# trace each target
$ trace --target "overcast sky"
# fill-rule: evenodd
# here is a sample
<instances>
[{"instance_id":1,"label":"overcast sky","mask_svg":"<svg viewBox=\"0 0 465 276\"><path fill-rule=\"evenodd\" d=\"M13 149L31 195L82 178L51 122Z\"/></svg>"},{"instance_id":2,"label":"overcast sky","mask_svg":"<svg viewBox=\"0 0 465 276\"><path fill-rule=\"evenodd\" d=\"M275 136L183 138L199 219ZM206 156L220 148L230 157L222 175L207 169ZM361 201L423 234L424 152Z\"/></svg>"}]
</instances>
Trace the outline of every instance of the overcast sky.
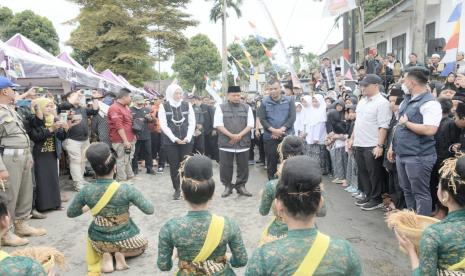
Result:
<instances>
[{"instance_id":1,"label":"overcast sky","mask_svg":"<svg viewBox=\"0 0 465 276\"><path fill-rule=\"evenodd\" d=\"M332 30L327 40L325 41L334 23L334 18L322 18L323 2L311 0L265 0L287 47L299 45L303 46L305 52L321 53L326 50L327 43L338 43L342 37L342 28ZM15 13L29 8L36 13L51 19L59 35L61 49L70 52L71 48L65 46L65 42L69 39L70 33L76 26L65 25L62 23L76 17L80 11L78 6L66 0L49 0L45 1L31 0L0 0L0 5L9 7ZM266 37L276 37L269 19L265 12L261 3L257 0L243 0L242 17L238 19L234 14L228 21L228 43L233 42L235 36L244 37L254 33L248 24L249 20L255 23L261 34ZM188 7L188 12L201 23L196 28L190 28L185 32L188 37L201 33L207 34L214 43L221 48L221 23L215 24L209 20L209 11L212 5L212 1L198 0L193 0ZM278 60L282 60L281 50L277 45L273 52L277 54ZM162 70L169 70L170 63L165 63Z\"/></svg>"}]
</instances>

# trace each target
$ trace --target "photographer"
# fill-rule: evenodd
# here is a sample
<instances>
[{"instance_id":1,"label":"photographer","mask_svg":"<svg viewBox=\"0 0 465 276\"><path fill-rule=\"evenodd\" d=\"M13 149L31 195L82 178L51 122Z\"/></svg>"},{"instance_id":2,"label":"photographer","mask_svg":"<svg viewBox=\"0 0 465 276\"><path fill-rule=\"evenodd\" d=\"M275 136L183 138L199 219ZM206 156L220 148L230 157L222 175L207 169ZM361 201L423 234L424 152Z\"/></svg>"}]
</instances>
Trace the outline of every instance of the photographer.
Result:
<instances>
[{"instance_id":1,"label":"photographer","mask_svg":"<svg viewBox=\"0 0 465 276\"><path fill-rule=\"evenodd\" d=\"M88 116L97 115L99 110L98 100L93 97L92 108L86 108L82 106L82 101L84 97L83 91L79 90L77 91L73 91L65 95L66 101L59 106L58 112L62 114L66 114L67 120L70 121L73 125L68 132L67 138L63 143L63 147L68 154L71 177L72 177L75 190L79 191L82 187L84 180L83 176L85 167L82 156L84 151L89 145L89 135Z\"/></svg>"}]
</instances>

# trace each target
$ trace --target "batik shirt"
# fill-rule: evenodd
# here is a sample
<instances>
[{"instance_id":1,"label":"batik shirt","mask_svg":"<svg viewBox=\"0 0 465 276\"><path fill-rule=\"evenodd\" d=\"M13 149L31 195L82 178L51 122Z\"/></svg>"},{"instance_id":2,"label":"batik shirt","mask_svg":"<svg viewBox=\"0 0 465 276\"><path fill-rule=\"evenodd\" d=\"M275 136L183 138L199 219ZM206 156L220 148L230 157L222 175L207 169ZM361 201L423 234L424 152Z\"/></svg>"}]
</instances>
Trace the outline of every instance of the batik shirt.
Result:
<instances>
[{"instance_id":1,"label":"batik shirt","mask_svg":"<svg viewBox=\"0 0 465 276\"><path fill-rule=\"evenodd\" d=\"M6 258L0 262L0 275L4 275L27 276L45 276L47 275L42 266L34 260L30 258L19 256L11 256Z\"/></svg>"},{"instance_id":2,"label":"batik shirt","mask_svg":"<svg viewBox=\"0 0 465 276\"><path fill-rule=\"evenodd\" d=\"M420 243L420 263L418 268L413 271L413 276L422 276L437 275L437 269L446 270L451 266L462 261L465 257L465 209L460 210L449 213L445 219L428 227L423 233Z\"/></svg>"},{"instance_id":3,"label":"batik shirt","mask_svg":"<svg viewBox=\"0 0 465 276\"><path fill-rule=\"evenodd\" d=\"M262 195L260 204L259 211L262 216L265 216L269 214L271 208L275 198L276 191L276 187L278 180L274 179L267 182L265 185ZM281 237L287 235L288 228L286 224L278 219L274 218L268 228L268 235L276 237Z\"/></svg>"},{"instance_id":4,"label":"batik shirt","mask_svg":"<svg viewBox=\"0 0 465 276\"><path fill-rule=\"evenodd\" d=\"M159 234L158 253L158 258L157 263L160 270L165 271L170 271L173 265L172 258L174 248L176 247L179 260L189 262L193 261L200 251L204 244L211 221L212 215L209 211L190 211L186 216L169 220L161 229ZM233 256L224 270L219 273L214 274L215 276L222 275L235 275L231 267L242 267L247 264L248 256L242 238L240 228L232 219L225 217L225 222L223 234L220 243L207 260L215 260L220 257L225 256L228 245ZM176 275L186 275L179 272Z\"/></svg>"},{"instance_id":5,"label":"batik shirt","mask_svg":"<svg viewBox=\"0 0 465 276\"><path fill-rule=\"evenodd\" d=\"M153 214L154 208L152 204L135 188L131 185L125 184L121 184L107 205L99 212L98 216L107 217L114 217L128 213L130 205L133 204L146 214ZM85 185L83 189L76 195L67 211L68 217L76 217L82 214L82 208L86 205L92 209L104 194L108 187L114 180L104 179L100 179L92 183ZM131 238L140 233L139 230L131 218L125 222L118 225L101 227L92 222L88 230L89 238L94 241L98 241L111 242L120 241Z\"/></svg>"},{"instance_id":6,"label":"batik shirt","mask_svg":"<svg viewBox=\"0 0 465 276\"><path fill-rule=\"evenodd\" d=\"M300 265L310 249L317 235L317 230L314 228L309 229L289 230L287 237L268 243L256 249L251 259L249 260L245 275L248 276L287 276L293 275ZM316 276L337 276L342 275L353 276L357 276L361 275L361 266L359 257L350 244L344 240L335 238L331 238L329 246L322 260L313 275Z\"/></svg>"}]
</instances>

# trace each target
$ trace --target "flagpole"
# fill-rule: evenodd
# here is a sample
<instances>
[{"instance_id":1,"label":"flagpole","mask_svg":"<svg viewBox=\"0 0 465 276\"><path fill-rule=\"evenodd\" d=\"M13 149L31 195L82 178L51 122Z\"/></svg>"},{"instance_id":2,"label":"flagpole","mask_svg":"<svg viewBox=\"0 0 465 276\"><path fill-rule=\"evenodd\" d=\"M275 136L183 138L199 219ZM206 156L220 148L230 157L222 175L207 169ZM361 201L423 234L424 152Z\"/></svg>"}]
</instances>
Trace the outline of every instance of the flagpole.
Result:
<instances>
[{"instance_id":1,"label":"flagpole","mask_svg":"<svg viewBox=\"0 0 465 276\"><path fill-rule=\"evenodd\" d=\"M291 62L290 63L290 59L286 49L287 49L282 39L282 37L279 31L271 14L267 6L264 1L265 0L259 0L263 6L270 20L276 35L281 46L282 50L284 54L292 76L296 78L297 81L299 81L297 77L297 75L293 66Z\"/></svg>"}]
</instances>

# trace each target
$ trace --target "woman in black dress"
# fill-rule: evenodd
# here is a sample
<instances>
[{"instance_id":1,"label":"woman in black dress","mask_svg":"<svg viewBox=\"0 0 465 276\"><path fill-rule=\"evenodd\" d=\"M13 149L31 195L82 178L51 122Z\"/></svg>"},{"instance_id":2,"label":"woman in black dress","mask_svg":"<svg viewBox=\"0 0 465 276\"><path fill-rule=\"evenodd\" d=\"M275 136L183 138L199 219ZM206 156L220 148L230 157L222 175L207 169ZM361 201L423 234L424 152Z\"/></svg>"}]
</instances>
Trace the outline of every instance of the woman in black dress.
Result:
<instances>
[{"instance_id":1,"label":"woman in black dress","mask_svg":"<svg viewBox=\"0 0 465 276\"><path fill-rule=\"evenodd\" d=\"M61 201L59 185L58 159L62 150L61 143L66 137L65 127L67 130L69 125L65 122L56 121L56 107L52 100L45 98L40 98L33 101L32 106L32 111L35 115L31 121L30 137L34 144L33 150L34 168L36 184L36 194L35 203L36 209L40 212L50 210L56 210L61 209Z\"/></svg>"}]
</instances>

